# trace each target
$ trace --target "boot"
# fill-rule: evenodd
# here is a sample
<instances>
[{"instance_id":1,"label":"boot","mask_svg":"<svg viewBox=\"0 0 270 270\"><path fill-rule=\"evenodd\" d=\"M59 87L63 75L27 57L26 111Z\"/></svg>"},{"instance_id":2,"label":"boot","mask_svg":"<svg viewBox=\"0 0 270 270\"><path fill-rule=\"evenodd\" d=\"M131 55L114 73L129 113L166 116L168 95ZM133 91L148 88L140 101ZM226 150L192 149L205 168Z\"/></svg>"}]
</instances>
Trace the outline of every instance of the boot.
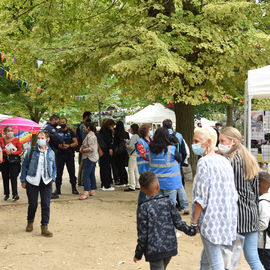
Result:
<instances>
[{"instance_id":1,"label":"boot","mask_svg":"<svg viewBox=\"0 0 270 270\"><path fill-rule=\"evenodd\" d=\"M76 185L72 185L72 194L78 195L79 193L76 188Z\"/></svg>"},{"instance_id":2,"label":"boot","mask_svg":"<svg viewBox=\"0 0 270 270\"><path fill-rule=\"evenodd\" d=\"M33 226L34 220L28 220L26 228L26 232L29 232L33 231Z\"/></svg>"},{"instance_id":3,"label":"boot","mask_svg":"<svg viewBox=\"0 0 270 270\"><path fill-rule=\"evenodd\" d=\"M59 186L60 187L56 187L56 189L53 193L56 195L61 195L61 187Z\"/></svg>"},{"instance_id":4,"label":"boot","mask_svg":"<svg viewBox=\"0 0 270 270\"><path fill-rule=\"evenodd\" d=\"M52 234L48 229L48 226L46 225L41 225L41 235L45 236L46 237L52 237L53 236L53 232Z\"/></svg>"}]
</instances>

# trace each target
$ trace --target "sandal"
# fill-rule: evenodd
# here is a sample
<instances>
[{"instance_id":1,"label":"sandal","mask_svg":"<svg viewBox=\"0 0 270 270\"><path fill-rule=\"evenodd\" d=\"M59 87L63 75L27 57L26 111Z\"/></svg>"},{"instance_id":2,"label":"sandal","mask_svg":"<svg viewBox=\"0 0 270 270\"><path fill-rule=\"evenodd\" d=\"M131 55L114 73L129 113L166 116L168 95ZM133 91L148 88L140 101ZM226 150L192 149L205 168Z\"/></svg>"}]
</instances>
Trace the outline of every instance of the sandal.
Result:
<instances>
[{"instance_id":1,"label":"sandal","mask_svg":"<svg viewBox=\"0 0 270 270\"><path fill-rule=\"evenodd\" d=\"M87 192L86 192L78 198L80 199L78 200L84 200L88 198L89 197L89 193Z\"/></svg>"},{"instance_id":2,"label":"sandal","mask_svg":"<svg viewBox=\"0 0 270 270\"><path fill-rule=\"evenodd\" d=\"M96 195L94 190L92 190L89 192L89 196L95 196Z\"/></svg>"}]
</instances>

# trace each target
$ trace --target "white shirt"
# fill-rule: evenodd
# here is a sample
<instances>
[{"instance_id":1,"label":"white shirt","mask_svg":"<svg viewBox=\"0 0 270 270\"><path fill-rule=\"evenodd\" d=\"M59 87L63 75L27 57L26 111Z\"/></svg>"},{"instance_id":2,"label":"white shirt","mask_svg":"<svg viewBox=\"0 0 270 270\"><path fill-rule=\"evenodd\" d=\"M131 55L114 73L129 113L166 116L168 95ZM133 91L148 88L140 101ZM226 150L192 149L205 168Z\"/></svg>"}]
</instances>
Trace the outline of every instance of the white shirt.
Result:
<instances>
[{"instance_id":1,"label":"white shirt","mask_svg":"<svg viewBox=\"0 0 270 270\"><path fill-rule=\"evenodd\" d=\"M258 237L258 248L263 249L264 247L264 241L263 232L268 226L270 219L270 189L267 191L269 192L264 194L259 197L259 221L260 229ZM270 249L270 239L267 235L266 238L266 244L265 248L268 249Z\"/></svg>"},{"instance_id":2,"label":"white shirt","mask_svg":"<svg viewBox=\"0 0 270 270\"><path fill-rule=\"evenodd\" d=\"M44 152L40 151L39 159L37 169L36 176L29 176L27 175L26 179L28 183L33 184L31 185L39 186L41 179L42 179L45 185L46 185L51 182L52 178L49 176L47 169L46 171L45 173L44 168L44 162L46 161L47 153L47 148ZM46 170L47 168L47 166L46 165Z\"/></svg>"}]
</instances>

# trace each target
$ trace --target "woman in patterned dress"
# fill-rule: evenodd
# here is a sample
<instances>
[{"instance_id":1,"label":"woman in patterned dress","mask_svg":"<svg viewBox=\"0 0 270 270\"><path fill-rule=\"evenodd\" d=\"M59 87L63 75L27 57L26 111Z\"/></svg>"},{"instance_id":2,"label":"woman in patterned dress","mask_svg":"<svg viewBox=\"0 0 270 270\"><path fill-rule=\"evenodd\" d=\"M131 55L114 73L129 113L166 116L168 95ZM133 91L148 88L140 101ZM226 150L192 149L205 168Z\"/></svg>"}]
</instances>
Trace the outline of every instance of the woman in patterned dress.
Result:
<instances>
[{"instance_id":1,"label":"woman in patterned dress","mask_svg":"<svg viewBox=\"0 0 270 270\"><path fill-rule=\"evenodd\" d=\"M231 163L234 173L235 186L239 196L238 205L238 209L237 232L245 237L244 246L243 248L245 257L249 265L251 270L263 270L264 268L261 263L258 255L257 246L258 241L259 219L258 207L259 197L259 186L258 177L259 167L255 159L248 151L245 146L241 144L242 137L241 133L235 128L231 127L227 127L221 131L220 136L219 151L223 153L223 155L228 157Z\"/></svg>"},{"instance_id":2,"label":"woman in patterned dress","mask_svg":"<svg viewBox=\"0 0 270 270\"><path fill-rule=\"evenodd\" d=\"M238 198L234 183L234 176L232 168L229 161L224 157L215 153L214 149L216 144L217 136L215 131L211 128L201 128L195 130L192 147L193 152L199 156L203 156L198 160L197 171L193 184L192 215L192 226L197 228L200 232L203 245L203 249L201 257L200 270L224 270L224 263L221 251L221 246L231 246L236 238L237 216L237 200Z\"/></svg>"}]
</instances>

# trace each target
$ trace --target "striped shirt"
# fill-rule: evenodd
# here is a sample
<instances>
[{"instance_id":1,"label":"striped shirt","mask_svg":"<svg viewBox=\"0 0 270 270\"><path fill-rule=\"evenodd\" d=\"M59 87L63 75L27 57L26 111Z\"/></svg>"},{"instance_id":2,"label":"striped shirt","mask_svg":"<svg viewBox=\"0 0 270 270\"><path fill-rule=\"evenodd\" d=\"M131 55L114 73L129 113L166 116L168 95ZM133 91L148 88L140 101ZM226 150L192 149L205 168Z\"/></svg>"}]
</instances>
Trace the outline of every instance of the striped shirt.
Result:
<instances>
[{"instance_id":1,"label":"striped shirt","mask_svg":"<svg viewBox=\"0 0 270 270\"><path fill-rule=\"evenodd\" d=\"M238 203L238 218L237 229L238 233L245 233L254 232L259 230L259 214L258 210L259 194L259 185L258 176L251 180L245 180L245 167L243 163L243 160L240 155L236 153L232 161L232 165L234 172L234 178L237 192L239 196Z\"/></svg>"}]
</instances>

